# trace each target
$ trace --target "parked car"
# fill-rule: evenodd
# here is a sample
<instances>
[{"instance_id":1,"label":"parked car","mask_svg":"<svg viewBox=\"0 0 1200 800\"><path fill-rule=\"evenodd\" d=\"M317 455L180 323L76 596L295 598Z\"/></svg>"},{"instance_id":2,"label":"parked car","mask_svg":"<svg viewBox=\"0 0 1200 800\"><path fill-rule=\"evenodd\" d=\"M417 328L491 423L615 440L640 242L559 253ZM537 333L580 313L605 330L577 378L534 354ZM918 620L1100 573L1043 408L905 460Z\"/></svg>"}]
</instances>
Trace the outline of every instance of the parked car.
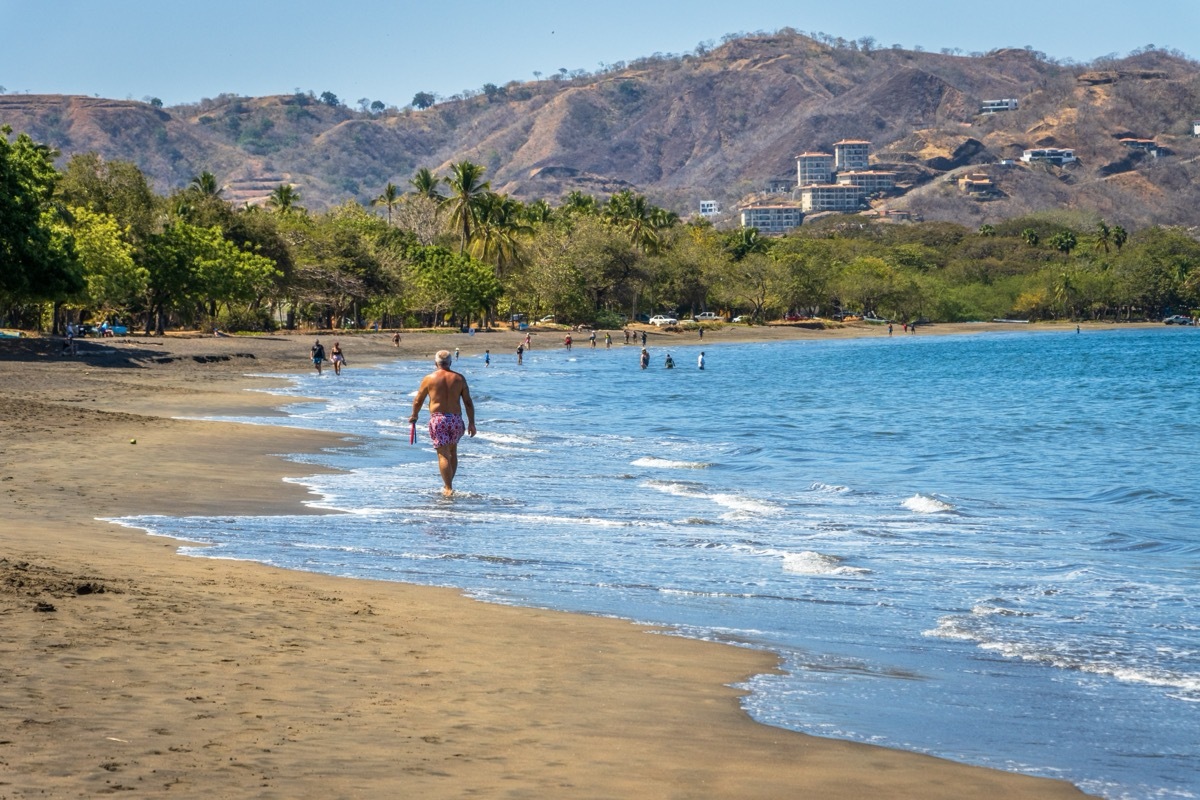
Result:
<instances>
[{"instance_id":1,"label":"parked car","mask_svg":"<svg viewBox=\"0 0 1200 800\"><path fill-rule=\"evenodd\" d=\"M700 322L713 321L718 321L722 318L715 312L706 311L696 315L693 317L694 321Z\"/></svg>"},{"instance_id":2,"label":"parked car","mask_svg":"<svg viewBox=\"0 0 1200 800\"><path fill-rule=\"evenodd\" d=\"M551 323L555 322L555 315L549 315L542 317L539 321L539 323Z\"/></svg>"},{"instance_id":3,"label":"parked car","mask_svg":"<svg viewBox=\"0 0 1200 800\"><path fill-rule=\"evenodd\" d=\"M1193 320L1189 317L1182 315L1174 315L1164 319L1162 323L1169 325L1175 324L1180 325L1194 325Z\"/></svg>"},{"instance_id":4,"label":"parked car","mask_svg":"<svg viewBox=\"0 0 1200 800\"><path fill-rule=\"evenodd\" d=\"M733 323L749 323L752 319L752 315L737 315L732 320Z\"/></svg>"},{"instance_id":5,"label":"parked car","mask_svg":"<svg viewBox=\"0 0 1200 800\"><path fill-rule=\"evenodd\" d=\"M678 324L678 320L675 318L662 315L657 315L652 317L648 320L649 324L661 327L664 326L673 326Z\"/></svg>"}]
</instances>

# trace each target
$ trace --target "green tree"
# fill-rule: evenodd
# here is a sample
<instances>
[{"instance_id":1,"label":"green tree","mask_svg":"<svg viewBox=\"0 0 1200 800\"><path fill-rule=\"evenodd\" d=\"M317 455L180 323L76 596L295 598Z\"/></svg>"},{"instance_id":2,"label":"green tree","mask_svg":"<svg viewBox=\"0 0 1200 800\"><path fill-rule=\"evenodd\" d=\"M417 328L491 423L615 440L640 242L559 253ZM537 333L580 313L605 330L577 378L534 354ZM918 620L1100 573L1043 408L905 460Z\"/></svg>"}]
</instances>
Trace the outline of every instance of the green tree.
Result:
<instances>
[{"instance_id":1,"label":"green tree","mask_svg":"<svg viewBox=\"0 0 1200 800\"><path fill-rule=\"evenodd\" d=\"M1097 251L1102 250L1106 254L1110 252L1110 246L1113 240L1113 233L1111 228L1102 220L1097 223L1094 236L1095 242L1095 248Z\"/></svg>"},{"instance_id":2,"label":"green tree","mask_svg":"<svg viewBox=\"0 0 1200 800\"><path fill-rule=\"evenodd\" d=\"M1076 235L1072 231L1066 230L1057 232L1051 239L1050 242L1051 247L1069 257L1071 251L1076 247L1078 243Z\"/></svg>"},{"instance_id":3,"label":"green tree","mask_svg":"<svg viewBox=\"0 0 1200 800\"><path fill-rule=\"evenodd\" d=\"M1040 237L1037 231L1032 228L1024 228L1021 233L1021 237L1028 246L1035 249L1040 243Z\"/></svg>"},{"instance_id":4,"label":"green tree","mask_svg":"<svg viewBox=\"0 0 1200 800\"><path fill-rule=\"evenodd\" d=\"M267 201L267 205L278 213L284 215L295 213L301 213L305 210L299 204L301 197L299 192L292 184L280 184L271 193Z\"/></svg>"},{"instance_id":5,"label":"green tree","mask_svg":"<svg viewBox=\"0 0 1200 800\"><path fill-rule=\"evenodd\" d=\"M451 195L443 202L449 213L449 225L460 237L460 253L465 253L471 240L472 232L478 223L483 205L488 202L492 194L489 182L481 180L486 168L466 160L450 165L451 174L444 178L445 183L451 188Z\"/></svg>"},{"instance_id":6,"label":"green tree","mask_svg":"<svg viewBox=\"0 0 1200 800\"><path fill-rule=\"evenodd\" d=\"M442 182L432 171L422 166L408 182L412 189L410 195L427 198L440 203L444 198L438 190Z\"/></svg>"},{"instance_id":7,"label":"green tree","mask_svg":"<svg viewBox=\"0 0 1200 800\"><path fill-rule=\"evenodd\" d=\"M401 195L399 188L390 182L388 182L385 187L383 193L372 201L372 206L384 206L387 211L387 221L390 226L392 222L393 211L400 201Z\"/></svg>"},{"instance_id":8,"label":"green tree","mask_svg":"<svg viewBox=\"0 0 1200 800\"><path fill-rule=\"evenodd\" d=\"M149 271L134 261L134 250L116 219L110 215L93 211L85 207L74 207L68 210L73 221L72 229L76 248L87 287L87 304L104 311L123 310L138 303L148 289Z\"/></svg>"},{"instance_id":9,"label":"green tree","mask_svg":"<svg viewBox=\"0 0 1200 800\"><path fill-rule=\"evenodd\" d=\"M420 91L415 94L411 103L412 107L422 110L426 109L432 106L436 103L436 98L434 94L429 92Z\"/></svg>"},{"instance_id":10,"label":"green tree","mask_svg":"<svg viewBox=\"0 0 1200 800\"><path fill-rule=\"evenodd\" d=\"M95 152L74 155L68 163L58 187L57 195L65 205L87 207L97 212L111 215L116 219L131 242L137 247L143 246L150 235L161 228L163 201L153 191L141 170L131 162L102 160Z\"/></svg>"},{"instance_id":11,"label":"green tree","mask_svg":"<svg viewBox=\"0 0 1200 800\"><path fill-rule=\"evenodd\" d=\"M192 191L203 196L216 198L223 194L223 189L212 172L204 171L192 178L188 188Z\"/></svg>"},{"instance_id":12,"label":"green tree","mask_svg":"<svg viewBox=\"0 0 1200 800\"><path fill-rule=\"evenodd\" d=\"M82 290L84 284L70 235L57 223L62 218L52 200L59 176L53 165L54 151L21 133L14 141L10 140L11 128L0 127L0 265L0 295L16 301L61 300Z\"/></svg>"},{"instance_id":13,"label":"green tree","mask_svg":"<svg viewBox=\"0 0 1200 800\"><path fill-rule=\"evenodd\" d=\"M1119 253L1127 241L1128 241L1129 235L1126 229L1119 225L1113 227L1111 233L1113 245L1114 245Z\"/></svg>"}]
</instances>

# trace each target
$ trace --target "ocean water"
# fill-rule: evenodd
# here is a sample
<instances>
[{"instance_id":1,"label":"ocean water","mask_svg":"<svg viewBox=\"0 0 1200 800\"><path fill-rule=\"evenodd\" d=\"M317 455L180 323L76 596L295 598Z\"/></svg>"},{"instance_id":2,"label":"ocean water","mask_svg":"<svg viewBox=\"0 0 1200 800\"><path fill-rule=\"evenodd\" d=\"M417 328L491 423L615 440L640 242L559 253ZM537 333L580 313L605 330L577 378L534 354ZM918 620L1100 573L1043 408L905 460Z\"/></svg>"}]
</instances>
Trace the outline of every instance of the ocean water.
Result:
<instances>
[{"instance_id":1,"label":"ocean water","mask_svg":"<svg viewBox=\"0 0 1200 800\"><path fill-rule=\"evenodd\" d=\"M652 367L641 371L636 347L533 349L518 368L511 353L459 360L476 400L479 436L460 445L459 495L444 500L422 418L416 446L409 446L407 418L415 385L431 364L406 362L298 377L281 396L326 398L288 406L290 417L244 420L333 430L360 437L355 444L298 460L345 470L301 479L328 516L125 518L120 523L214 544L195 556L256 560L301 570L460 588L484 601L572 610L670 625L680 634L772 650L781 655L786 674L752 678L745 708L762 723L1069 781L1107 798L1193 798L1200 791L1200 330L1165 328L1076 333L1023 331L965 336L884 335L860 340L706 346L707 369L696 369L697 341L670 347L677 369L662 368L667 349L651 344Z\"/></svg>"}]
</instances>

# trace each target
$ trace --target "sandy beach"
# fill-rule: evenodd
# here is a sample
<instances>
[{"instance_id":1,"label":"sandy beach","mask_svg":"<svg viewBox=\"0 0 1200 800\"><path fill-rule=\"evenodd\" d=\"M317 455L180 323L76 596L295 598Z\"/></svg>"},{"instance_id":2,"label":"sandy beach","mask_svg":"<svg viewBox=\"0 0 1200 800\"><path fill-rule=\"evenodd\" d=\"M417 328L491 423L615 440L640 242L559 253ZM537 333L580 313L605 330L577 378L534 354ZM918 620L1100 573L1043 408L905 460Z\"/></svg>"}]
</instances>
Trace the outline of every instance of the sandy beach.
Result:
<instances>
[{"instance_id":1,"label":"sandy beach","mask_svg":"<svg viewBox=\"0 0 1200 800\"><path fill-rule=\"evenodd\" d=\"M817 738L760 725L742 712L733 683L777 667L769 653L665 636L619 620L482 604L449 590L285 571L253 563L181 557L177 542L101 521L121 514L305 514L305 490L282 479L309 469L271 454L310 452L342 442L328 433L183 419L272 409L279 398L247 389L270 387L273 380L246 374L305 371L313 334L259 336L169 336L87 340L72 358L51 338L0 339L0 497L0 798L91 797L128 791L139 797L421 798L1063 798L1084 796L1069 784L973 767L910 753ZM507 330L473 335L407 331L396 348L389 333L320 335L326 346L341 340L350 368L394 358L429 359L439 347L511 359L522 333ZM734 342L887 335L886 327L850 325L831 330L781 326L727 326L704 335L648 330L649 347L719 346ZM1049 326L931 325L917 336L1035 328ZM535 332L534 347L560 346L565 329Z\"/></svg>"}]
</instances>

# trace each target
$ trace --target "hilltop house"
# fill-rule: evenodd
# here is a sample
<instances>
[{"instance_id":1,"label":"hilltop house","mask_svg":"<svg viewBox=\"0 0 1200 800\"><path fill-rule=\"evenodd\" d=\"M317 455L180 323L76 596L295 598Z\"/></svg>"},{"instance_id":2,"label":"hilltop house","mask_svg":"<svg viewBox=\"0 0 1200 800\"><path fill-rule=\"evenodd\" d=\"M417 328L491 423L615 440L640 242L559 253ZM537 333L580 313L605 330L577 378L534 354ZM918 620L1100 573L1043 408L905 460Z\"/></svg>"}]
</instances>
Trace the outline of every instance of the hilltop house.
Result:
<instances>
[{"instance_id":1,"label":"hilltop house","mask_svg":"<svg viewBox=\"0 0 1200 800\"><path fill-rule=\"evenodd\" d=\"M1061 166L1076 161L1073 149L1049 148L1038 148L1040 149L1024 150L1021 160L1027 164L1040 161L1052 163Z\"/></svg>"},{"instance_id":2,"label":"hilltop house","mask_svg":"<svg viewBox=\"0 0 1200 800\"><path fill-rule=\"evenodd\" d=\"M977 196L985 196L990 195L996 192L996 186L993 180L986 173L970 173L959 178L958 183L960 190L970 195Z\"/></svg>"},{"instance_id":3,"label":"hilltop house","mask_svg":"<svg viewBox=\"0 0 1200 800\"><path fill-rule=\"evenodd\" d=\"M718 215L720 212L720 203L715 200L702 200L699 204L699 214L706 217Z\"/></svg>"},{"instance_id":4,"label":"hilltop house","mask_svg":"<svg viewBox=\"0 0 1200 800\"><path fill-rule=\"evenodd\" d=\"M997 100L983 100L980 107L980 114L991 114L1016 110L1018 109L1018 99L1001 99Z\"/></svg>"}]
</instances>

